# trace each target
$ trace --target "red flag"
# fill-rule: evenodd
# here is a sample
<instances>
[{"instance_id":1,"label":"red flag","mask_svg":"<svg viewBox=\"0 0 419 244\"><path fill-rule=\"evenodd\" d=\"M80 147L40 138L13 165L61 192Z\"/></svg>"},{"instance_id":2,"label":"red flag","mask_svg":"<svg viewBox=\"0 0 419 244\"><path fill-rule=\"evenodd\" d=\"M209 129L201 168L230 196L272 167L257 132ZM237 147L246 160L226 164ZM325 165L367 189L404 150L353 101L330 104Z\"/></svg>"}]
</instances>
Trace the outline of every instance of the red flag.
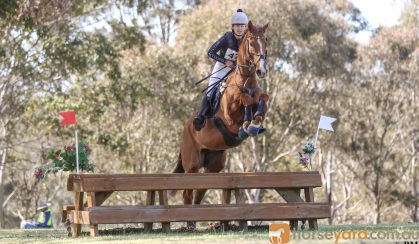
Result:
<instances>
[{"instance_id":1,"label":"red flag","mask_svg":"<svg viewBox=\"0 0 419 244\"><path fill-rule=\"evenodd\" d=\"M66 112L60 112L59 114L64 118L60 123L61 126L66 125L76 124L76 116L74 111L70 111Z\"/></svg>"}]
</instances>

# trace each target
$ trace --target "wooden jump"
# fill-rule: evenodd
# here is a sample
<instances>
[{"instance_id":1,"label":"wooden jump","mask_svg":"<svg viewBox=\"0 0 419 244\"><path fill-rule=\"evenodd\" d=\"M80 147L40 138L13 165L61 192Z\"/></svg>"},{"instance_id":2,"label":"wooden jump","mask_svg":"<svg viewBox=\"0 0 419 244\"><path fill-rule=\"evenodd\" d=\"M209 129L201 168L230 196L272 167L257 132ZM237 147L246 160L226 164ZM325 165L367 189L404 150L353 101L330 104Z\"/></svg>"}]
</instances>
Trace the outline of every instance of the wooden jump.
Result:
<instances>
[{"instance_id":1,"label":"wooden jump","mask_svg":"<svg viewBox=\"0 0 419 244\"><path fill-rule=\"evenodd\" d=\"M97 224L140 223L144 223L146 230L152 230L152 223L161 222L164 231L170 231L170 222L201 221L222 221L224 225L231 221L240 221L240 228L247 229L246 221L251 220L286 220L290 221L291 229L298 229L298 220L308 220L310 229L317 229L317 219L330 218L330 204L314 202L313 188L322 186L319 172L289 172L261 173L215 173L167 174L71 174L68 179L67 189L75 193L75 205L66 207L63 219L71 222L72 237L80 234L82 224L89 225L91 237L98 234ZM186 189L223 189L222 204L200 205L168 205L167 190L183 190ZM147 191L146 205L118 206L102 206L103 202L115 191ZM242 189L275 189L287 203L269 203L245 204L241 193ZM236 203L231 205L231 195L233 191L236 195ZM155 206L155 198L158 192L159 205ZM304 193L304 199L299 195L302 189ZM86 194L87 202L83 201Z\"/></svg>"}]
</instances>

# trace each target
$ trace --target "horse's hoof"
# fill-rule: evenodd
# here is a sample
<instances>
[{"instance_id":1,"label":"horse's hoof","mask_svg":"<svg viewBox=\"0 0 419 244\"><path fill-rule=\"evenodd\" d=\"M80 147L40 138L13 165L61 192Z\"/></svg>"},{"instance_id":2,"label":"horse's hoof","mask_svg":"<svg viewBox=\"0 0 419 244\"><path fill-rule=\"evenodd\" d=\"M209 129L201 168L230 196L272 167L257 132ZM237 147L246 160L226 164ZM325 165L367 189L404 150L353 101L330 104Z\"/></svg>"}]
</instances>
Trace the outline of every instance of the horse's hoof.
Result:
<instances>
[{"instance_id":1,"label":"horse's hoof","mask_svg":"<svg viewBox=\"0 0 419 244\"><path fill-rule=\"evenodd\" d=\"M238 136L239 136L240 139L244 140L249 137L249 135L245 130L243 127L240 127Z\"/></svg>"},{"instance_id":2,"label":"horse's hoof","mask_svg":"<svg viewBox=\"0 0 419 244\"><path fill-rule=\"evenodd\" d=\"M196 228L196 222L194 221L188 221L187 224L186 229L189 231L194 231Z\"/></svg>"},{"instance_id":3,"label":"horse's hoof","mask_svg":"<svg viewBox=\"0 0 419 244\"><path fill-rule=\"evenodd\" d=\"M258 135L260 128L261 130L261 125L259 124L260 125L256 125L252 123L251 123L247 129L250 136L253 136L251 137Z\"/></svg>"}]
</instances>

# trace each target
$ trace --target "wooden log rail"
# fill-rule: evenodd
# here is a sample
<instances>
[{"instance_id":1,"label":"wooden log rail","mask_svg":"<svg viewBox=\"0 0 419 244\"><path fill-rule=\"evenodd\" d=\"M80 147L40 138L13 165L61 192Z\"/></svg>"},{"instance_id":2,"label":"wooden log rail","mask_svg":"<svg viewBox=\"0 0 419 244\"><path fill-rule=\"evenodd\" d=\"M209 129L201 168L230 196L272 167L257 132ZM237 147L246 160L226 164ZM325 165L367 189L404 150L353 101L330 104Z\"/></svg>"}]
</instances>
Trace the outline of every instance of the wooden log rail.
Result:
<instances>
[{"instance_id":1,"label":"wooden log rail","mask_svg":"<svg viewBox=\"0 0 419 244\"><path fill-rule=\"evenodd\" d=\"M98 224L143 223L146 230L151 230L153 223L161 222L164 231L170 231L170 222L199 221L222 221L226 226L229 221L239 221L241 228L246 229L248 220L288 220L292 230L298 229L298 221L308 221L310 229L317 229L317 219L330 218L330 204L314 202L313 188L322 186L319 172L259 172L257 173L233 173L205 174L201 173L181 174L83 174L79 175L71 174L68 179L67 190L75 193L75 206L67 206L63 213L63 220L71 222L71 230L74 237L80 235L82 223L88 225L91 236L96 236L98 232ZM200 205L168 205L167 190L183 190L186 189L223 189L222 204ZM120 206L102 206L103 202L115 191L147 191L146 205ZM242 189L275 189L287 203L270 203L244 204ZM236 203L231 203L231 195L234 190ZM158 193L159 205L155 205L155 200ZM304 199L299 195L302 189L304 193Z\"/></svg>"}]
</instances>

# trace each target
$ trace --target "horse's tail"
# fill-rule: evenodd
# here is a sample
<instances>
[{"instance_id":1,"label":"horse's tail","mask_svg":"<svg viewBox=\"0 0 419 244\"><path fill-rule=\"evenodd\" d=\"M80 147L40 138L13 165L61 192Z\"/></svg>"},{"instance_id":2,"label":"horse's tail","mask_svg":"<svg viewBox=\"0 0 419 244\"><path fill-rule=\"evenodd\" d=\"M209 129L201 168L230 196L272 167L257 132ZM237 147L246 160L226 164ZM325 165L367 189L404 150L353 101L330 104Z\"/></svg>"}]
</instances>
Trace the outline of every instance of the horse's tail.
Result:
<instances>
[{"instance_id":1,"label":"horse's tail","mask_svg":"<svg viewBox=\"0 0 419 244\"><path fill-rule=\"evenodd\" d=\"M185 171L183 167L182 162L181 153L179 153L178 159L176 167L173 172L174 173L184 173Z\"/></svg>"},{"instance_id":2,"label":"horse's tail","mask_svg":"<svg viewBox=\"0 0 419 244\"><path fill-rule=\"evenodd\" d=\"M177 164L175 169L174 169L173 173L184 173L185 171L183 167L182 162L181 153L179 153ZM170 196L174 197L176 195L177 191L178 190L170 190L169 193Z\"/></svg>"}]
</instances>

